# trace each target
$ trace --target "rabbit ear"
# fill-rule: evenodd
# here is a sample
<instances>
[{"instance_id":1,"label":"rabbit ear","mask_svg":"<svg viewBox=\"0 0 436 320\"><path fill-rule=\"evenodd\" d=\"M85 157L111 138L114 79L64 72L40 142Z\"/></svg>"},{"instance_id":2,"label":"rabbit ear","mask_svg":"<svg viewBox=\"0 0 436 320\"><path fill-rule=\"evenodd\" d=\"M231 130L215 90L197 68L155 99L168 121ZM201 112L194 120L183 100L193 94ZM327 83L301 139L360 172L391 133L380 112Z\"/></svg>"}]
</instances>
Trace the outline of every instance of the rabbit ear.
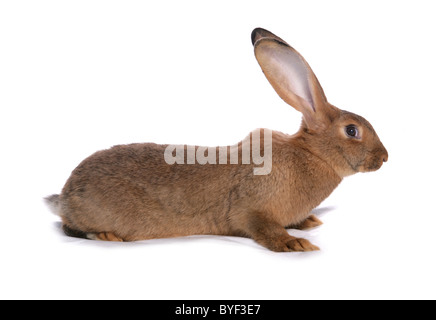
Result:
<instances>
[{"instance_id":1,"label":"rabbit ear","mask_svg":"<svg viewBox=\"0 0 436 320\"><path fill-rule=\"evenodd\" d=\"M254 41L255 55L266 77L280 97L286 102L302 113L305 120L309 128L315 129L325 126L329 120L328 113L330 107L322 89L315 75L308 64L299 53L285 42L270 32L262 29L254 29L252 36L252 40Z\"/></svg>"},{"instance_id":2,"label":"rabbit ear","mask_svg":"<svg viewBox=\"0 0 436 320\"><path fill-rule=\"evenodd\" d=\"M289 46L285 41L280 38L269 31L262 28L257 28L253 30L251 36L252 44L255 45L255 43L259 40L263 38L271 38L283 43Z\"/></svg>"}]
</instances>

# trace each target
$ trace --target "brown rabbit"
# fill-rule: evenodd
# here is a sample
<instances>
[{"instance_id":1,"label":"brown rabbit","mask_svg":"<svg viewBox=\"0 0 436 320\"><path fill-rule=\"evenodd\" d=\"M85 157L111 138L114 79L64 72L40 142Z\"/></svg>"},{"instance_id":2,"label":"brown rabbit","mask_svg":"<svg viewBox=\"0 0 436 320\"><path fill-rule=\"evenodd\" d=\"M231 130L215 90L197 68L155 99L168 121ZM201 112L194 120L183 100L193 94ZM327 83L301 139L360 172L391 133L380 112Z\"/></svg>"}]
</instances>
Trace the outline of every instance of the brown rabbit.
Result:
<instances>
[{"instance_id":1,"label":"brown rabbit","mask_svg":"<svg viewBox=\"0 0 436 320\"><path fill-rule=\"evenodd\" d=\"M114 146L110 149L97 152L86 159L73 171L60 194L47 197L46 201L54 212L61 216L64 230L67 235L97 240L126 241L185 236L197 234L224 235L249 237L272 251L311 251L320 249L306 240L289 235L285 227L307 229L323 224L309 212L316 207L336 188L343 178L357 172L376 171L388 158L388 154L370 123L360 116L337 108L328 103L320 84L304 58L284 41L268 31L258 28L253 31L252 38L256 57L266 77L282 99L304 115L300 130L293 136L267 130L256 130L236 146L204 149L200 147L157 145L149 143ZM271 161L271 166L265 164L263 173L254 171L259 168L254 155L256 148L259 155L263 153L264 161ZM255 146L255 139L264 140L263 145Z\"/></svg>"}]
</instances>

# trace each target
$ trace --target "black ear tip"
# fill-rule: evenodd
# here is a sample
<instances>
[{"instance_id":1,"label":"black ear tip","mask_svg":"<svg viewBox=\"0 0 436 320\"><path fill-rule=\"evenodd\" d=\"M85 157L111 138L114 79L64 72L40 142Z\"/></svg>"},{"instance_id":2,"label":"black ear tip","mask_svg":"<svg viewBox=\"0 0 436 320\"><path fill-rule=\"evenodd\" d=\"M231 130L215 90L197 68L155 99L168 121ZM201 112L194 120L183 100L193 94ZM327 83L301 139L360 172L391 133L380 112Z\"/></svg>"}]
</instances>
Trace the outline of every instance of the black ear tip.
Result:
<instances>
[{"instance_id":1,"label":"black ear tip","mask_svg":"<svg viewBox=\"0 0 436 320\"><path fill-rule=\"evenodd\" d=\"M256 28L252 31L251 36L251 40L253 45L254 45L256 41L260 38L265 31L264 29L260 28Z\"/></svg>"}]
</instances>

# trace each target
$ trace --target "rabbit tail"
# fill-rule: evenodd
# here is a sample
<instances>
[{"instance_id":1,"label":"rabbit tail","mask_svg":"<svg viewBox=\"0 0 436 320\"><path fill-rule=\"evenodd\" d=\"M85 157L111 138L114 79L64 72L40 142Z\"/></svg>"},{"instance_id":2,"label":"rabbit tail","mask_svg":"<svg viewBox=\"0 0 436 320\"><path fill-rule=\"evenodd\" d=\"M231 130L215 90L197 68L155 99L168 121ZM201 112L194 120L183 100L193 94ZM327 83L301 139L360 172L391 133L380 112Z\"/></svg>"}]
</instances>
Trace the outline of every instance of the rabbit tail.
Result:
<instances>
[{"instance_id":1,"label":"rabbit tail","mask_svg":"<svg viewBox=\"0 0 436 320\"><path fill-rule=\"evenodd\" d=\"M54 194L44 198L45 203L54 214L59 216L62 217L61 207L60 202L60 195L56 194Z\"/></svg>"}]
</instances>

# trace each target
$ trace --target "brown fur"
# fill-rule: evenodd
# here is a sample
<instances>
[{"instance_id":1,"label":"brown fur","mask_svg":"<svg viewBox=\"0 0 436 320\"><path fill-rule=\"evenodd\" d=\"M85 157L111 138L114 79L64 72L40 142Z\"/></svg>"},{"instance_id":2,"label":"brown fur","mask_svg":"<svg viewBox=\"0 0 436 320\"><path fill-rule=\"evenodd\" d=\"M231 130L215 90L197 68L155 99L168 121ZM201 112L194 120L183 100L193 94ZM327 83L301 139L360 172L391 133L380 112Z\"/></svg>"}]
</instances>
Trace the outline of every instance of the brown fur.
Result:
<instances>
[{"instance_id":1,"label":"brown fur","mask_svg":"<svg viewBox=\"0 0 436 320\"><path fill-rule=\"evenodd\" d=\"M70 235L109 241L130 241L204 234L242 236L252 238L262 245L274 251L310 251L319 249L308 241L290 236L284 227L291 226L304 230L323 223L310 214L338 185L344 177L355 173L376 170L387 160L387 153L370 124L360 116L337 109L328 103L316 78L304 60L304 65L308 72L312 106L294 93L283 94L287 85L270 73L268 51L293 49L281 39L262 29L255 29L252 37L259 63L276 91L290 104L303 113L303 123L297 134L291 136L278 132L273 132L272 149L273 166L270 175L253 175L254 164L180 164L168 165L164 160L165 145L147 144L120 145L94 154L82 162L72 173L59 196L54 195L47 199L62 218L64 229ZM362 139L351 139L345 134L344 127L353 123L358 129ZM239 160L241 156L242 141L239 145Z\"/></svg>"}]
</instances>

